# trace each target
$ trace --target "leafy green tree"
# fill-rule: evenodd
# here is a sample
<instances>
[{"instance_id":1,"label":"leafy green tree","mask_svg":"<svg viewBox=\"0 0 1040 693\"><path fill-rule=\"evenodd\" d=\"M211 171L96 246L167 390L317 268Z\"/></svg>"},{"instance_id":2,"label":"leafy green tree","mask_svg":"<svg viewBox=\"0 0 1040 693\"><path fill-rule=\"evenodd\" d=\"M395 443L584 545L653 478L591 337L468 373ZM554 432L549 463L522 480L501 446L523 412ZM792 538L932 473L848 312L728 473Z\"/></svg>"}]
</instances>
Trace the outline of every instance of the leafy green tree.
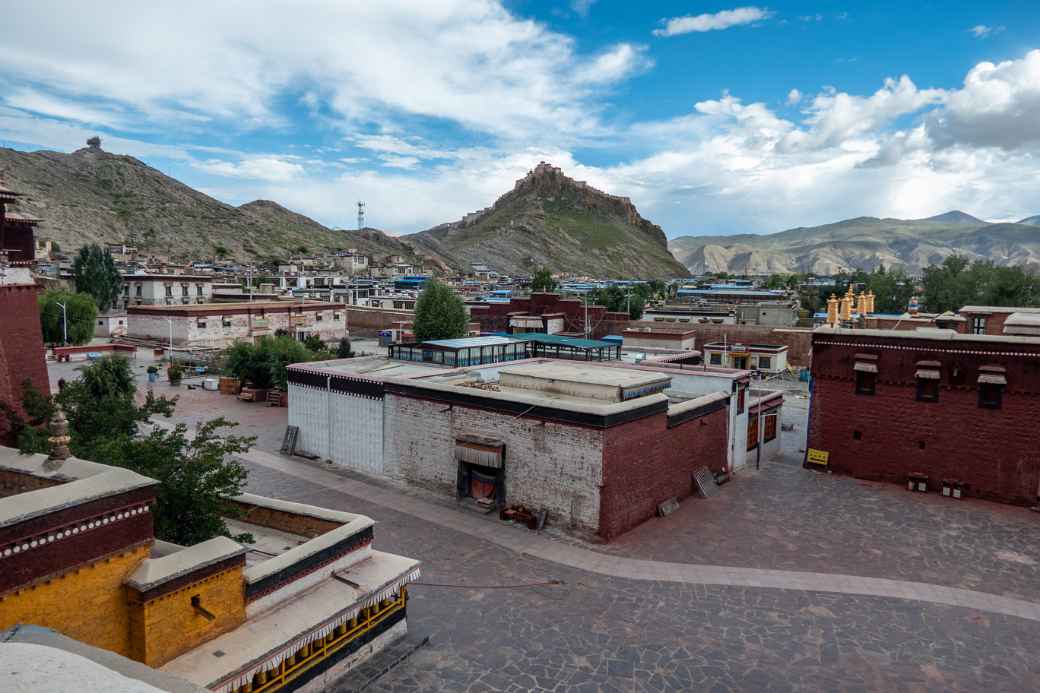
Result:
<instances>
[{"instance_id":1,"label":"leafy green tree","mask_svg":"<svg viewBox=\"0 0 1040 693\"><path fill-rule=\"evenodd\" d=\"M587 299L590 304L602 305L612 312L623 312L629 314L630 319L637 320L641 318L646 304L644 285L637 285L624 289L615 285L604 289L595 289L588 294Z\"/></svg>"},{"instance_id":2,"label":"leafy green tree","mask_svg":"<svg viewBox=\"0 0 1040 693\"><path fill-rule=\"evenodd\" d=\"M337 347L336 354L337 358L353 358L355 355L349 338L343 337L339 342Z\"/></svg>"},{"instance_id":3,"label":"leafy green tree","mask_svg":"<svg viewBox=\"0 0 1040 693\"><path fill-rule=\"evenodd\" d=\"M240 513L231 499L242 493L248 473L242 464L229 456L247 451L256 439L220 433L238 424L219 418L203 423L190 438L184 424L177 425L172 431L157 429L145 437L127 440L107 439L100 449L107 463L125 467L161 482L157 491L157 506L154 518L156 536L164 540L183 545L191 545L218 536L231 536L224 518ZM250 540L245 536L233 536L240 540Z\"/></svg>"},{"instance_id":4,"label":"leafy green tree","mask_svg":"<svg viewBox=\"0 0 1040 693\"><path fill-rule=\"evenodd\" d=\"M93 337L95 323L98 311L93 298L87 294L70 292L51 288L39 296L38 303L40 308L43 339L48 343L63 343L64 333L63 329L67 328L68 341L73 344L85 344ZM64 316L62 308L60 304L65 304ZM63 328L63 321L67 322Z\"/></svg>"},{"instance_id":5,"label":"leafy green tree","mask_svg":"<svg viewBox=\"0 0 1040 693\"><path fill-rule=\"evenodd\" d=\"M413 331L419 341L456 338L465 336L468 320L463 301L450 287L431 279L426 284L416 303Z\"/></svg>"},{"instance_id":6,"label":"leafy green tree","mask_svg":"<svg viewBox=\"0 0 1040 693\"><path fill-rule=\"evenodd\" d=\"M551 292L555 291L557 285L549 269L544 267L535 272L532 278L531 287L531 292Z\"/></svg>"},{"instance_id":7,"label":"leafy green tree","mask_svg":"<svg viewBox=\"0 0 1040 693\"><path fill-rule=\"evenodd\" d=\"M84 369L80 378L69 383L57 397L69 420L72 451L76 456L127 468L158 480L158 505L154 518L157 538L180 544L192 544L220 535L230 535L223 518L237 514L231 498L241 493L247 473L242 464L227 457L246 451L254 443L254 438L220 434L234 425L221 418L200 424L194 436L189 437L185 425L179 425L172 431L158 429L143 437L139 435L139 426L155 414L171 415L177 399L157 398L149 394L142 406L135 403L136 385L129 362L123 356L113 356L94 363Z\"/></svg>"},{"instance_id":8,"label":"leafy green tree","mask_svg":"<svg viewBox=\"0 0 1040 693\"><path fill-rule=\"evenodd\" d=\"M303 341L304 346L309 350L316 353L325 351L325 347L324 343L321 339L320 335L311 333Z\"/></svg>"},{"instance_id":9,"label":"leafy green tree","mask_svg":"<svg viewBox=\"0 0 1040 693\"><path fill-rule=\"evenodd\" d=\"M7 421L7 431L14 439L21 453L50 453L49 434L45 426L54 412L54 405L50 397L45 395L35 388L31 380L27 378L22 382L20 400L21 412L6 401L0 400L0 412Z\"/></svg>"},{"instance_id":10,"label":"leafy green tree","mask_svg":"<svg viewBox=\"0 0 1040 693\"><path fill-rule=\"evenodd\" d=\"M875 294L875 311L881 313L901 313L906 310L910 300L915 293L915 283L905 272L902 268L895 268L886 271L883 265L866 277L865 287Z\"/></svg>"},{"instance_id":11,"label":"leafy green tree","mask_svg":"<svg viewBox=\"0 0 1040 693\"><path fill-rule=\"evenodd\" d=\"M97 244L81 247L73 263L73 272L74 284L77 292L89 294L93 299L99 311L105 312L117 303L123 289L123 280L109 251Z\"/></svg>"}]
</instances>

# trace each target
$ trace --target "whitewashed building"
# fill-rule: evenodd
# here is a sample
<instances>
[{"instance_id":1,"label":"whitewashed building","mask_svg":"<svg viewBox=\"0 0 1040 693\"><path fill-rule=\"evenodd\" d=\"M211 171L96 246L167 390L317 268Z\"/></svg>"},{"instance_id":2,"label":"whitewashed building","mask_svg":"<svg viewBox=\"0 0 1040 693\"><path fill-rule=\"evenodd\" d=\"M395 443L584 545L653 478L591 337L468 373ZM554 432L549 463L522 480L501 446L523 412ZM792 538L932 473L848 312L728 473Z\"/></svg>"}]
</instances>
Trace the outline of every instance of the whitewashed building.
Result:
<instances>
[{"instance_id":1,"label":"whitewashed building","mask_svg":"<svg viewBox=\"0 0 1040 693\"><path fill-rule=\"evenodd\" d=\"M332 343L348 335L345 312L343 308L328 302L256 301L238 303L214 303L198 305L148 306L132 306L127 309L128 323L127 337L167 344L172 340L175 346L190 348L224 348L238 341L251 341L260 336L271 336L282 330L300 341L316 334L326 343Z\"/></svg>"},{"instance_id":2,"label":"whitewashed building","mask_svg":"<svg viewBox=\"0 0 1040 693\"><path fill-rule=\"evenodd\" d=\"M210 303L212 299L212 289L213 277L209 275L163 274L123 274L123 284L122 307L158 305L185 305Z\"/></svg>"}]
</instances>

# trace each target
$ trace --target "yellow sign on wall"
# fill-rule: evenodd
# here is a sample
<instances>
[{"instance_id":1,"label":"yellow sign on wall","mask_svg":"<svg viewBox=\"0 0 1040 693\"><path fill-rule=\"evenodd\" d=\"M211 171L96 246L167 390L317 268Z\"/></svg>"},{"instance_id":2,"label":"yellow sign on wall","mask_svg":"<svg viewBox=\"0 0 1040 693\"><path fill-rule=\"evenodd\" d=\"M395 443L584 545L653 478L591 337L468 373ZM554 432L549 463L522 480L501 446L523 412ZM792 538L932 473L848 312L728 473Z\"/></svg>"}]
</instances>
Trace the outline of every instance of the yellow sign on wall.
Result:
<instances>
[{"instance_id":1,"label":"yellow sign on wall","mask_svg":"<svg viewBox=\"0 0 1040 693\"><path fill-rule=\"evenodd\" d=\"M828 465L829 459L829 452L810 448L808 451L808 462L825 466Z\"/></svg>"}]
</instances>

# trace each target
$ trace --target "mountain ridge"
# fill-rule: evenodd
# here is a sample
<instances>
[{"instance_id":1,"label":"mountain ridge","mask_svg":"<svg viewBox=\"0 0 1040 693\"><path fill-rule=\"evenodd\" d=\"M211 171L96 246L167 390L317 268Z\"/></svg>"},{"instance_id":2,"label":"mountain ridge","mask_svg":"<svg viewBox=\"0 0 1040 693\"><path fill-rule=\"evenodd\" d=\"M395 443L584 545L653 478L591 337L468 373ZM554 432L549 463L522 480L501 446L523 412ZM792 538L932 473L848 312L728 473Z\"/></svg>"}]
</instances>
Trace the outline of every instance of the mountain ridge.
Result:
<instances>
[{"instance_id":1,"label":"mountain ridge","mask_svg":"<svg viewBox=\"0 0 1040 693\"><path fill-rule=\"evenodd\" d=\"M530 273L542 266L552 271L608 277L666 277L685 276L687 272L668 250L668 241L662 229L641 216L629 198L605 193L585 183L568 177L557 167L542 161L489 207L467 215L457 221L439 225L401 238L421 251L434 255L450 265L462 268L474 263L486 263L503 273L514 274Z\"/></svg>"},{"instance_id":2,"label":"mountain ridge","mask_svg":"<svg viewBox=\"0 0 1040 693\"><path fill-rule=\"evenodd\" d=\"M89 146L70 153L42 150L31 153L0 147L0 175L7 186L26 195L20 201L20 209L41 219L36 235L56 241L67 253L89 243L131 243L147 251L184 259L203 259L225 251L229 257L245 260L280 258L305 246L309 250L337 250L355 248L364 253L414 255L414 248L381 231L336 231L270 200L257 200L235 207L202 193L131 156L108 153L97 146Z\"/></svg>"},{"instance_id":3,"label":"mountain ridge","mask_svg":"<svg viewBox=\"0 0 1040 693\"><path fill-rule=\"evenodd\" d=\"M990 260L1000 265L1019 265L1040 270L1040 215L1013 223L987 222L957 209L931 217L910 220L861 216L812 227L797 227L770 234L744 234L728 237L706 236L681 236L668 241L671 251L692 273L719 272L762 274L780 272L807 272L829 274L848 269L872 270L881 265L888 267L898 266L916 272L953 254L963 255L973 260Z\"/></svg>"}]
</instances>

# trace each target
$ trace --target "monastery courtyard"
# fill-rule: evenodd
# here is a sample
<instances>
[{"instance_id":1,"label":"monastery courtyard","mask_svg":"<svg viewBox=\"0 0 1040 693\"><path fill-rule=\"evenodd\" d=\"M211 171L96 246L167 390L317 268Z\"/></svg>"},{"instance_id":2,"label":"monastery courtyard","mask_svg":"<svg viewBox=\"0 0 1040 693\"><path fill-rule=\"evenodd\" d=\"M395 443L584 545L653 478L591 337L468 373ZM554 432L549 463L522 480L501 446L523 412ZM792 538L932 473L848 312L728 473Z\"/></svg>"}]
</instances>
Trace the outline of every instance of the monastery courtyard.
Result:
<instances>
[{"instance_id":1,"label":"monastery courtyard","mask_svg":"<svg viewBox=\"0 0 1040 693\"><path fill-rule=\"evenodd\" d=\"M369 515L378 522L382 548L424 561L423 579L411 589L408 642L398 651L416 651L366 689L373 691L637 691L692 690L719 691L1015 691L1040 690L1040 661L1033 656L1040 633L1040 545L1035 537L1040 516L1025 509L972 500L960 501L804 470L800 466L807 400L791 396L785 404L785 459L743 472L710 499L688 498L671 517L649 521L607 546L583 544L551 531L540 534L456 509L452 502L277 454L288 410L244 403L212 392L182 390L178 419L191 423L221 415L241 423L238 433L258 436L257 447L243 458L250 470L249 491ZM354 673L338 690L354 690L385 658Z\"/></svg>"}]
</instances>

